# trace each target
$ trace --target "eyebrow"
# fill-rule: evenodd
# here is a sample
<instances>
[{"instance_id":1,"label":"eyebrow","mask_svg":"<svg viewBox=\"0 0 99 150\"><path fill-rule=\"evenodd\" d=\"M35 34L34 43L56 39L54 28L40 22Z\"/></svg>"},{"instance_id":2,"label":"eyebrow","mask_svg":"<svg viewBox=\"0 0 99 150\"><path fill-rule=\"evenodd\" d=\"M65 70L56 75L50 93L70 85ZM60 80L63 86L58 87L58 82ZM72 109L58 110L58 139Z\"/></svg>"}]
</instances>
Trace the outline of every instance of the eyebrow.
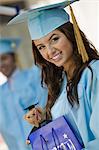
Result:
<instances>
[{"instance_id":1,"label":"eyebrow","mask_svg":"<svg viewBox=\"0 0 99 150\"><path fill-rule=\"evenodd\" d=\"M49 37L48 41L52 40L51 39L54 35L58 35L54 33ZM38 44L37 46L36 44L36 47L39 46L43 45L42 44Z\"/></svg>"},{"instance_id":2,"label":"eyebrow","mask_svg":"<svg viewBox=\"0 0 99 150\"><path fill-rule=\"evenodd\" d=\"M57 34L53 33L49 39L47 40L49 40L55 35Z\"/></svg>"}]
</instances>

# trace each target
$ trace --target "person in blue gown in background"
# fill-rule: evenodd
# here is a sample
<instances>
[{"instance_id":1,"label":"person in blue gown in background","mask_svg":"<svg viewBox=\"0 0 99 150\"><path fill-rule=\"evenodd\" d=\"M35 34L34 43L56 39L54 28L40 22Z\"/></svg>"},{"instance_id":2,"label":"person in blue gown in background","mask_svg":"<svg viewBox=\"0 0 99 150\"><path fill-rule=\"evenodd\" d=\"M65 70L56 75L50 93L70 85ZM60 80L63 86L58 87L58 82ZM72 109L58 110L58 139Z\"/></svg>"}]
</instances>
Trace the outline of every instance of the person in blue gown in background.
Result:
<instances>
[{"instance_id":1,"label":"person in blue gown in background","mask_svg":"<svg viewBox=\"0 0 99 150\"><path fill-rule=\"evenodd\" d=\"M98 53L93 45L89 42L84 33L80 30L78 30L80 34L81 40L79 37L77 40L77 33L75 36L75 30L74 25L70 21L70 17L67 12L63 8L67 5L69 5L69 1L65 0L59 3L51 5L50 4L43 7L37 7L36 9L32 9L21 15L16 16L10 23L13 24L21 21L27 18L27 22L32 41L33 51L34 56L36 64L41 66L43 74L43 80L46 85L48 89L48 98L46 106L41 112L36 107L31 110L25 115L25 119L31 124L31 120L28 119L29 117L32 119L32 123L36 126L38 120L38 124L45 118L44 115L45 113L47 115L46 119L51 119L53 120L63 115L65 116L73 131L79 141L83 145L83 150L99 150L99 115L98 117L99 107L99 57ZM35 111L35 117L31 116ZM75 1L71 0L71 3Z\"/></svg>"},{"instance_id":2,"label":"person in blue gown in background","mask_svg":"<svg viewBox=\"0 0 99 150\"><path fill-rule=\"evenodd\" d=\"M9 150L29 150L32 148L28 146L27 146L25 142L29 132L31 130L32 126L27 123L23 118L23 117L27 111L24 109L32 105L38 103L39 103L39 99L42 99L45 103L45 99L47 99L47 90L42 88L41 85L41 77L40 79L41 73L41 69L38 67L33 65L33 67L29 69L20 70L16 64L16 50L18 47L20 43L20 39L14 38L1 38L0 41L0 70L7 78L7 82L0 86L0 132L3 138L7 145ZM42 105L44 104L39 104Z\"/></svg>"}]
</instances>

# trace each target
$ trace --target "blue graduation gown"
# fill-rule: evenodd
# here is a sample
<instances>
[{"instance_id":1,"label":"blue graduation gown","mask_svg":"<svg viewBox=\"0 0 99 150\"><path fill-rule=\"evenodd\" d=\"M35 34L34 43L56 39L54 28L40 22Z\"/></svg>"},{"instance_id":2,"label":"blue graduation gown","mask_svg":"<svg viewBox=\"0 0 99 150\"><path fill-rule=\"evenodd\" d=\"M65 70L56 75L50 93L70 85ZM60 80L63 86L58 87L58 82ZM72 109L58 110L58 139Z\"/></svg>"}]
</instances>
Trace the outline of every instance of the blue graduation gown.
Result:
<instances>
[{"instance_id":1,"label":"blue graduation gown","mask_svg":"<svg viewBox=\"0 0 99 150\"><path fill-rule=\"evenodd\" d=\"M48 92L47 88L44 84L42 88L41 81L41 71L40 67L36 66L38 65L33 65L33 66L30 71L29 76L30 81L31 83L30 84L32 88L32 89L36 90L33 92L35 93L33 98L31 99L33 100L28 101L28 103L25 101L23 101L21 100L22 105L23 109L24 109L34 104L38 104L40 107L44 108L46 106L48 93Z\"/></svg>"},{"instance_id":2,"label":"blue graduation gown","mask_svg":"<svg viewBox=\"0 0 99 150\"><path fill-rule=\"evenodd\" d=\"M93 80L92 78L92 74L88 67L84 70L78 85L78 91L79 103L79 107L76 105L72 108L67 99L66 85L67 83L66 76L64 79L61 93L51 110L52 115L53 119L57 118L62 115L66 115L65 116L68 122L72 127L73 132L75 133L81 143L83 142L85 147L83 150L99 150L99 115L98 117L99 109L99 60L95 61L91 61L90 65L93 71Z\"/></svg>"},{"instance_id":3,"label":"blue graduation gown","mask_svg":"<svg viewBox=\"0 0 99 150\"><path fill-rule=\"evenodd\" d=\"M28 147L25 142L30 131L31 131L32 127L32 126L27 123L23 118L24 114L26 113L24 109L32 104L34 104L37 102L39 95L41 99L42 97L42 103L43 101L46 102L43 99L47 97L47 92L42 94L43 89L42 89L41 84L39 79L38 78L38 77L40 73L39 69L37 69L37 67L32 68L34 69L21 71L20 70L16 70L9 80L9 81L0 87L0 132L8 146L9 150L29 150L31 149L29 145ZM39 93L37 93L37 92L39 89ZM45 93L45 96L42 95ZM42 90L41 92L40 90L41 88ZM37 86L38 84L38 88Z\"/></svg>"}]
</instances>

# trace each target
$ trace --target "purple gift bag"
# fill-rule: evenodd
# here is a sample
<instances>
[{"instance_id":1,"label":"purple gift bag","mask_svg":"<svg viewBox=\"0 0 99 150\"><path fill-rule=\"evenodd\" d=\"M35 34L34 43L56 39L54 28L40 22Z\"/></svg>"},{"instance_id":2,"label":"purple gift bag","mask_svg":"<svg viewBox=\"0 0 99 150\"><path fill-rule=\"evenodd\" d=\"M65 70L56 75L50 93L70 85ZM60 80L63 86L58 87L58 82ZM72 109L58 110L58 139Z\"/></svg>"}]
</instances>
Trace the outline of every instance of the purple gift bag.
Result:
<instances>
[{"instance_id":1,"label":"purple gift bag","mask_svg":"<svg viewBox=\"0 0 99 150\"><path fill-rule=\"evenodd\" d=\"M38 129L29 135L29 139L32 146L32 149L35 150L81 150L82 148L80 144L73 133L66 121L65 117L63 116L61 117L60 117L44 126Z\"/></svg>"}]
</instances>

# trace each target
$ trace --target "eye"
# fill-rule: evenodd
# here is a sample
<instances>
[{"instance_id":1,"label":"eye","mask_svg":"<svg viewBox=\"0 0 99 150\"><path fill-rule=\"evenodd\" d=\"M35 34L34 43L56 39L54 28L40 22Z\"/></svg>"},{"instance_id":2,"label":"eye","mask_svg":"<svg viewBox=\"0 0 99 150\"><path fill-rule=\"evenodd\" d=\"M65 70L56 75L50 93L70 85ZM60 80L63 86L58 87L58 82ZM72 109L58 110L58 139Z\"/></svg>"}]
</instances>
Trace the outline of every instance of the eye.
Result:
<instances>
[{"instance_id":1,"label":"eye","mask_svg":"<svg viewBox=\"0 0 99 150\"><path fill-rule=\"evenodd\" d=\"M36 48L39 50L40 51L45 49L45 46L40 46Z\"/></svg>"},{"instance_id":2,"label":"eye","mask_svg":"<svg viewBox=\"0 0 99 150\"><path fill-rule=\"evenodd\" d=\"M52 37L52 42L55 42L59 40L59 37L54 37L53 39Z\"/></svg>"}]
</instances>

